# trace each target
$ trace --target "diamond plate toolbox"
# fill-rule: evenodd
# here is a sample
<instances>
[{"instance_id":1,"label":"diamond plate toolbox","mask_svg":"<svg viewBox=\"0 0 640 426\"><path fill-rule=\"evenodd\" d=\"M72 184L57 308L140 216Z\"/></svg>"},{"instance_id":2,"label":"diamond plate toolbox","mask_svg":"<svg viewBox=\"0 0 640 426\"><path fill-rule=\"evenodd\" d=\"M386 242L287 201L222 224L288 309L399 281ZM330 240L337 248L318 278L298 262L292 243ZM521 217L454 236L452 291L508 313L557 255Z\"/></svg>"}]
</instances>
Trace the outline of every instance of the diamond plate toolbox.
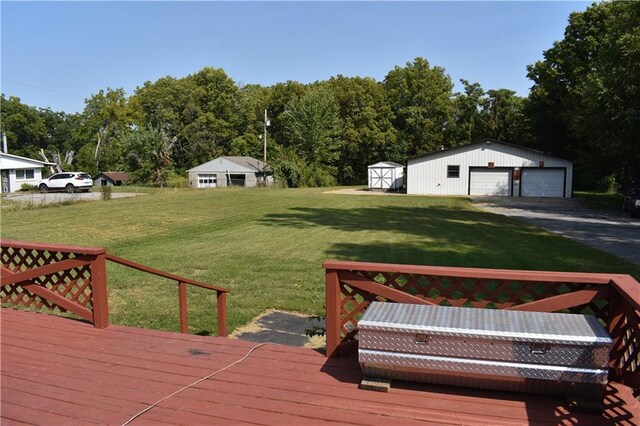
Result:
<instances>
[{"instance_id":1,"label":"diamond plate toolbox","mask_svg":"<svg viewBox=\"0 0 640 426\"><path fill-rule=\"evenodd\" d=\"M364 374L368 376L485 388L600 398L607 383L609 353L613 341L595 317L586 315L532 312L372 302L358 324L359 334L359 361Z\"/></svg>"}]
</instances>

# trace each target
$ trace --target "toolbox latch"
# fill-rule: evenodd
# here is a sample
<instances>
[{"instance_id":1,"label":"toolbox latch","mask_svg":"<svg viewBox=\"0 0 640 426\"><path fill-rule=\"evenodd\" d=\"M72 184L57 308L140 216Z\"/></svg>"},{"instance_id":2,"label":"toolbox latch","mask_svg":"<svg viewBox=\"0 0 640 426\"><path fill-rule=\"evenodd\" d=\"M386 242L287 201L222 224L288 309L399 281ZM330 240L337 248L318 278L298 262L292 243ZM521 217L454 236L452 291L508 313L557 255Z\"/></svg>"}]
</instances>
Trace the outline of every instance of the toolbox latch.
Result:
<instances>
[{"instance_id":1,"label":"toolbox latch","mask_svg":"<svg viewBox=\"0 0 640 426\"><path fill-rule=\"evenodd\" d=\"M535 342L530 344L530 349L532 354L546 354L550 349L550 345L547 343L535 343Z\"/></svg>"},{"instance_id":2,"label":"toolbox latch","mask_svg":"<svg viewBox=\"0 0 640 426\"><path fill-rule=\"evenodd\" d=\"M419 333L415 335L415 342L418 344L427 344L429 340L429 336L426 334L421 334Z\"/></svg>"}]
</instances>

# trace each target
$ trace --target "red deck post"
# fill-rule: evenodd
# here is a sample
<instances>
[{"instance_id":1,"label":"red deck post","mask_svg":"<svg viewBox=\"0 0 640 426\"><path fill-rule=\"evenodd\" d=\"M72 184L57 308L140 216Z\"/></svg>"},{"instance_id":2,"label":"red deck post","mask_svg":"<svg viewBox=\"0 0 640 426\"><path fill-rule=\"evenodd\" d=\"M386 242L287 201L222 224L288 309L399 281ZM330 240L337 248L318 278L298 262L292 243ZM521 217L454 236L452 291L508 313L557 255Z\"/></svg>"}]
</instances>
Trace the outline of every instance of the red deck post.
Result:
<instances>
[{"instance_id":1,"label":"red deck post","mask_svg":"<svg viewBox=\"0 0 640 426\"><path fill-rule=\"evenodd\" d=\"M93 323L96 328L106 328L109 324L108 298L107 291L106 257L106 250L101 253L96 255L91 264L92 296L93 318Z\"/></svg>"},{"instance_id":2,"label":"red deck post","mask_svg":"<svg viewBox=\"0 0 640 426\"><path fill-rule=\"evenodd\" d=\"M337 349L340 342L340 290L338 274L338 270L326 269L326 280L326 357L333 357L337 355Z\"/></svg>"},{"instance_id":3,"label":"red deck post","mask_svg":"<svg viewBox=\"0 0 640 426\"><path fill-rule=\"evenodd\" d=\"M219 337L227 337L227 321L226 298L226 291L217 291L217 300L218 334Z\"/></svg>"},{"instance_id":4,"label":"red deck post","mask_svg":"<svg viewBox=\"0 0 640 426\"><path fill-rule=\"evenodd\" d=\"M178 282L179 302L180 324L180 329L181 333L188 333L188 324L187 301L187 292L186 283Z\"/></svg>"}]
</instances>

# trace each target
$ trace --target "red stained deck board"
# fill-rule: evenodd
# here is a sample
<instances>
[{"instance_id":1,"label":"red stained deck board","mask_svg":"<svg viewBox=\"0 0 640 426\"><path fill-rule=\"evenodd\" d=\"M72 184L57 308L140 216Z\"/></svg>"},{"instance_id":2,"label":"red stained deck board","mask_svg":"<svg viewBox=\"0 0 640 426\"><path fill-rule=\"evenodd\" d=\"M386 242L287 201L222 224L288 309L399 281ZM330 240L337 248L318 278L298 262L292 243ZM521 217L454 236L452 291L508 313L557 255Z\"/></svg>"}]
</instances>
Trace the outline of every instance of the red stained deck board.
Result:
<instances>
[{"instance_id":1,"label":"red stained deck board","mask_svg":"<svg viewBox=\"0 0 640 426\"><path fill-rule=\"evenodd\" d=\"M15 323L10 331L17 335L26 331L34 334L34 336L49 337L53 332L62 342L57 345L70 349L75 347L78 351L78 356L82 356L87 343L98 344L100 349L106 353L112 353L133 358L149 359L151 353L155 353L154 360L159 360L166 356L176 355L174 364L179 365L197 365L198 360L208 360L213 358L208 355L214 355L216 359L226 356L230 359L235 359L239 356L243 356L254 344L247 345L245 341L238 347L235 342L242 342L232 339L225 339L224 344L216 343L221 340L197 336L202 340L191 341L186 346L181 340L169 339L160 340L163 345L158 346L158 339L154 339L135 334L127 339L114 338L110 335L103 335L99 342L94 339L78 338L78 334L73 330L48 329L44 328L32 331L28 324ZM261 349L260 353L255 353L252 358L269 360L296 361L291 367L296 367L305 364L320 366L324 366L327 360L324 356L314 351L305 350L305 352L299 354L286 352L289 348L271 344ZM341 367L340 362L331 359L331 363ZM195 356L184 357L192 351L196 352ZM357 366L350 367L359 371ZM175 335L173 332L164 334ZM31 342L25 342L22 344L31 344ZM111 333L117 335L123 333ZM76 338L75 345L73 338Z\"/></svg>"},{"instance_id":2,"label":"red stained deck board","mask_svg":"<svg viewBox=\"0 0 640 426\"><path fill-rule=\"evenodd\" d=\"M618 416L612 421L605 416L569 412L556 398L397 382L388 394L357 390L361 374L356 359L327 359L316 351L270 344L257 349L242 363L169 399L135 421L133 425L150 424L393 424L614 424L638 424L640 403L632 399L626 386L612 388L608 399L609 415ZM85 323L64 318L2 309L2 423L62 424L100 422L108 424L120 424L152 402L198 379L243 357L256 343L230 339L188 335L114 326L100 331Z\"/></svg>"},{"instance_id":3,"label":"red stained deck board","mask_svg":"<svg viewBox=\"0 0 640 426\"><path fill-rule=\"evenodd\" d=\"M5 425L5 420L22 422L33 425L36 424L50 424L74 426L77 425L82 425L99 424L94 421L82 420L72 417L64 416L34 408L29 405L19 405L5 400L3 395L1 406L1 416L2 424ZM5 392L3 388L3 394Z\"/></svg>"}]
</instances>

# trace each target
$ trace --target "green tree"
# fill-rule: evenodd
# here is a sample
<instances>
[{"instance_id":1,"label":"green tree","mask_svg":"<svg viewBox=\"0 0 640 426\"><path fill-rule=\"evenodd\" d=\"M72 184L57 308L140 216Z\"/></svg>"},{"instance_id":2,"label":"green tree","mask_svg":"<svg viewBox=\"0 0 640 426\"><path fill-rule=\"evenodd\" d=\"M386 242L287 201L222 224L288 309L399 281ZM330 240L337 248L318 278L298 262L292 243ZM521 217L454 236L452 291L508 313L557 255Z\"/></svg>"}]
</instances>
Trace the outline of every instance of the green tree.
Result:
<instances>
[{"instance_id":1,"label":"green tree","mask_svg":"<svg viewBox=\"0 0 640 426\"><path fill-rule=\"evenodd\" d=\"M182 139L186 141L187 165L194 166L230 151L231 141L239 135L236 128L239 109L239 105L237 101L238 88L222 69L217 69L206 67L195 74L186 77L190 91L183 113L183 121L184 127L180 135Z\"/></svg>"},{"instance_id":2,"label":"green tree","mask_svg":"<svg viewBox=\"0 0 640 426\"><path fill-rule=\"evenodd\" d=\"M123 143L125 152L127 169L133 176L133 180L140 183L150 183L161 186L165 184L172 168L171 153L175 140L171 140L163 131L151 128L139 128L129 133L123 140Z\"/></svg>"},{"instance_id":3,"label":"green tree","mask_svg":"<svg viewBox=\"0 0 640 426\"><path fill-rule=\"evenodd\" d=\"M74 155L81 146L81 141L76 137L80 122L80 114L69 115L62 112L57 112L50 109L35 108L21 103L19 98L15 97L5 98L3 94L0 103L1 118L0 123L1 129L7 136L9 152L16 154L42 160L41 153L45 155L48 160L60 164L62 168L68 170L75 167L73 163Z\"/></svg>"},{"instance_id":4,"label":"green tree","mask_svg":"<svg viewBox=\"0 0 640 426\"><path fill-rule=\"evenodd\" d=\"M269 89L258 85L246 85L239 88L237 95L238 110L235 121L236 132L239 136L235 137L231 142L229 150L229 155L234 155L251 156L255 158L262 159L263 155L263 142L262 140L264 128L264 110L268 108L268 101ZM268 148L271 149L272 142ZM267 140L271 140L270 135Z\"/></svg>"},{"instance_id":5,"label":"green tree","mask_svg":"<svg viewBox=\"0 0 640 426\"><path fill-rule=\"evenodd\" d=\"M147 82L141 87L137 88L131 102L138 125L151 125L166 132L168 136L177 138L172 155L177 168L186 169L231 151L231 141L244 133L245 128L238 88L232 79L221 69L206 67L199 71L182 79L165 77L153 83Z\"/></svg>"},{"instance_id":6,"label":"green tree","mask_svg":"<svg viewBox=\"0 0 640 426\"><path fill-rule=\"evenodd\" d=\"M290 103L285 124L286 146L294 147L299 156L307 165L308 174L304 179L307 185L318 186L335 182L336 166L340 148L338 110L335 99L328 89L318 86L308 90L306 94Z\"/></svg>"},{"instance_id":7,"label":"green tree","mask_svg":"<svg viewBox=\"0 0 640 426\"><path fill-rule=\"evenodd\" d=\"M524 102L524 98L518 97L515 91L507 89L487 90L488 99L483 112L484 113L485 135L491 139L518 144L522 144L524 138L526 138L525 131Z\"/></svg>"},{"instance_id":8,"label":"green tree","mask_svg":"<svg viewBox=\"0 0 640 426\"><path fill-rule=\"evenodd\" d=\"M489 107L489 101L484 90L479 83L472 83L461 78L461 82L464 87L464 93L455 93L454 104L454 124L451 129L451 134L453 141L457 144L464 144L473 142L479 139L489 137L487 118Z\"/></svg>"},{"instance_id":9,"label":"green tree","mask_svg":"<svg viewBox=\"0 0 640 426\"><path fill-rule=\"evenodd\" d=\"M101 90L90 98L86 99L78 134L83 143L94 147L94 166L86 170L95 173L121 168L122 151L120 141L131 129L133 123L128 106L128 101L124 89L115 89L107 88L107 90ZM86 147L85 153L89 151Z\"/></svg>"},{"instance_id":10,"label":"green tree","mask_svg":"<svg viewBox=\"0 0 640 426\"><path fill-rule=\"evenodd\" d=\"M367 166L375 162L386 160L401 162L405 161L404 149L400 148L397 143L397 133L392 124L393 116L382 85L371 78L355 77L351 78L339 76L329 79L328 84L338 105L338 113L342 143L338 161L338 181L342 184L349 185L365 183L367 178Z\"/></svg>"},{"instance_id":11,"label":"green tree","mask_svg":"<svg viewBox=\"0 0 640 426\"><path fill-rule=\"evenodd\" d=\"M292 81L288 81L283 83L278 83L268 88L266 93L267 99L267 107L271 124L269 128L269 137L275 144L286 145L285 125L287 116L287 112L291 103L305 94L307 87L299 82Z\"/></svg>"},{"instance_id":12,"label":"green tree","mask_svg":"<svg viewBox=\"0 0 640 426\"><path fill-rule=\"evenodd\" d=\"M576 181L579 186L592 187L610 175L616 175L619 182L640 173L640 115L637 110L640 92L640 2L614 1L593 4L584 12L571 14L563 39L544 52L544 59L528 67L528 76L534 82L526 109L536 135L535 146L576 156Z\"/></svg>"},{"instance_id":13,"label":"green tree","mask_svg":"<svg viewBox=\"0 0 640 426\"><path fill-rule=\"evenodd\" d=\"M36 158L40 158L38 153L40 148L47 148L49 144L49 130L44 119L37 109L22 103L18 97L11 96L7 99L2 93L0 108L0 129L7 137L9 152L19 155Z\"/></svg>"},{"instance_id":14,"label":"green tree","mask_svg":"<svg viewBox=\"0 0 640 426\"><path fill-rule=\"evenodd\" d=\"M438 150L442 146L449 146L451 141L446 137L453 122L453 83L442 67L431 67L428 61L419 57L412 62L408 62L405 67L396 67L385 76L384 84L391 107L395 117L394 125L399 134L400 141L407 146L407 156L413 156Z\"/></svg>"}]
</instances>

